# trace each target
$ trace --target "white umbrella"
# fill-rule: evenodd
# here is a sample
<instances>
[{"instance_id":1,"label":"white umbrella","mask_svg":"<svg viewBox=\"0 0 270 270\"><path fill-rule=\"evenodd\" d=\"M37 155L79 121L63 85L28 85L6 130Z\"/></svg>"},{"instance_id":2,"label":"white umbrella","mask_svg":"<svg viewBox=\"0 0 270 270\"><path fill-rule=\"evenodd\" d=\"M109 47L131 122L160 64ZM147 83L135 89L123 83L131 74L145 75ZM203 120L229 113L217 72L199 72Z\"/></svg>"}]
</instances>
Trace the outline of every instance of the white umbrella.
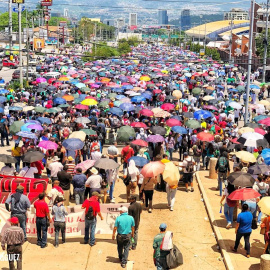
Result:
<instances>
[{"instance_id":1,"label":"white umbrella","mask_svg":"<svg viewBox=\"0 0 270 270\"><path fill-rule=\"evenodd\" d=\"M229 106L235 109L241 109L242 107L242 105L234 101L233 101L229 103Z\"/></svg>"}]
</instances>

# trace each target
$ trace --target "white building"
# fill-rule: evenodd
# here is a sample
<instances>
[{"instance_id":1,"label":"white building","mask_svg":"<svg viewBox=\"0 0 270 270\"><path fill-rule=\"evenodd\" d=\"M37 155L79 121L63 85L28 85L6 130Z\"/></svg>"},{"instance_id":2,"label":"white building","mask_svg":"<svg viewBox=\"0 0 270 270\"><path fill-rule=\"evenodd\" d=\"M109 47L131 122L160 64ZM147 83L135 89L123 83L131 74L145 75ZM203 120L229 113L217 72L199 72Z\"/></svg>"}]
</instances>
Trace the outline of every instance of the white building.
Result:
<instances>
[{"instance_id":1,"label":"white building","mask_svg":"<svg viewBox=\"0 0 270 270\"><path fill-rule=\"evenodd\" d=\"M120 18L118 19L117 20L117 28L120 29L124 27L125 27L125 18Z\"/></svg>"},{"instance_id":2,"label":"white building","mask_svg":"<svg viewBox=\"0 0 270 270\"><path fill-rule=\"evenodd\" d=\"M129 26L137 26L137 13L130 13L129 16Z\"/></svg>"},{"instance_id":3,"label":"white building","mask_svg":"<svg viewBox=\"0 0 270 270\"><path fill-rule=\"evenodd\" d=\"M248 20L249 18L249 13L246 11L240 8L234 8L229 11L230 12L225 12L224 15L224 20Z\"/></svg>"}]
</instances>

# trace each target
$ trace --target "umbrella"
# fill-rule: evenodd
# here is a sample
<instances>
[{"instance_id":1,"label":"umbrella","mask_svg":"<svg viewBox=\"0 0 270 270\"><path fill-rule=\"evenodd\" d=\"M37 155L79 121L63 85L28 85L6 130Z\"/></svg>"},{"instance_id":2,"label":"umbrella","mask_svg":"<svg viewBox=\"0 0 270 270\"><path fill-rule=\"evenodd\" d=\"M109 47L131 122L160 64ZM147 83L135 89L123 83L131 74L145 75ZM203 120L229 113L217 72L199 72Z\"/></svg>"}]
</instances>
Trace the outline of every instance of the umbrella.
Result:
<instances>
[{"instance_id":1,"label":"umbrella","mask_svg":"<svg viewBox=\"0 0 270 270\"><path fill-rule=\"evenodd\" d=\"M96 136L97 134L95 133L97 132L91 129L82 129L79 131L83 131L86 135L91 136Z\"/></svg>"},{"instance_id":2,"label":"umbrella","mask_svg":"<svg viewBox=\"0 0 270 270\"><path fill-rule=\"evenodd\" d=\"M242 105L240 103L233 101L228 104L228 105L234 109L239 109L239 111L242 107Z\"/></svg>"},{"instance_id":3,"label":"umbrella","mask_svg":"<svg viewBox=\"0 0 270 270\"><path fill-rule=\"evenodd\" d=\"M188 118L193 118L194 116L192 112L184 112L182 113L183 117Z\"/></svg>"},{"instance_id":4,"label":"umbrella","mask_svg":"<svg viewBox=\"0 0 270 270\"><path fill-rule=\"evenodd\" d=\"M124 126L120 127L120 128L117 133L117 140L122 142L126 142L129 141L130 138L135 138L136 136L136 134L133 128L129 126Z\"/></svg>"},{"instance_id":5,"label":"umbrella","mask_svg":"<svg viewBox=\"0 0 270 270\"><path fill-rule=\"evenodd\" d=\"M262 212L267 215L269 216L270 214L270 197L268 196L269 197L264 197L258 202L258 206L260 207L261 212Z\"/></svg>"},{"instance_id":6,"label":"umbrella","mask_svg":"<svg viewBox=\"0 0 270 270\"><path fill-rule=\"evenodd\" d=\"M183 127L179 126L174 126L173 128L172 126L172 131L176 133L183 134L187 134L187 130Z\"/></svg>"},{"instance_id":7,"label":"umbrella","mask_svg":"<svg viewBox=\"0 0 270 270\"><path fill-rule=\"evenodd\" d=\"M256 162L256 159L254 155L249 152L245 151L238 151L240 152L232 153L233 154L237 157L244 162L249 162L253 163Z\"/></svg>"},{"instance_id":8,"label":"umbrella","mask_svg":"<svg viewBox=\"0 0 270 270\"><path fill-rule=\"evenodd\" d=\"M228 181L233 185L243 187L253 186L255 179L249 173L243 172L239 171L241 172L235 172L231 173L228 177Z\"/></svg>"},{"instance_id":9,"label":"umbrella","mask_svg":"<svg viewBox=\"0 0 270 270\"><path fill-rule=\"evenodd\" d=\"M109 111L112 115L116 115L120 117L123 115L123 111L121 109L114 107L112 109L111 107Z\"/></svg>"},{"instance_id":10,"label":"umbrella","mask_svg":"<svg viewBox=\"0 0 270 270\"><path fill-rule=\"evenodd\" d=\"M85 143L80 140L81 139L75 138L71 138L64 140L62 145L68 150L74 150L72 151L78 150L83 148L84 144Z\"/></svg>"},{"instance_id":11,"label":"umbrella","mask_svg":"<svg viewBox=\"0 0 270 270\"><path fill-rule=\"evenodd\" d=\"M8 155L4 154L0 154L0 162L7 163L16 163L17 161L15 157Z\"/></svg>"},{"instance_id":12,"label":"umbrella","mask_svg":"<svg viewBox=\"0 0 270 270\"><path fill-rule=\"evenodd\" d=\"M166 133L166 129L160 126L154 126L150 128L151 133L155 135L158 134L164 136Z\"/></svg>"},{"instance_id":13,"label":"umbrella","mask_svg":"<svg viewBox=\"0 0 270 270\"><path fill-rule=\"evenodd\" d=\"M165 171L164 169L162 176L163 174L163 180L168 183L169 186L173 186L178 185L179 179L180 179L180 175L178 167L177 167L171 162L169 162L165 164Z\"/></svg>"},{"instance_id":14,"label":"umbrella","mask_svg":"<svg viewBox=\"0 0 270 270\"><path fill-rule=\"evenodd\" d=\"M133 124L132 122L130 126L136 128L147 128L146 124L141 122L133 122Z\"/></svg>"},{"instance_id":15,"label":"umbrella","mask_svg":"<svg viewBox=\"0 0 270 270\"><path fill-rule=\"evenodd\" d=\"M44 154L38 151L32 151L28 152L24 155L22 159L24 163L25 162L30 163L38 161L43 159L44 158Z\"/></svg>"},{"instance_id":16,"label":"umbrella","mask_svg":"<svg viewBox=\"0 0 270 270\"><path fill-rule=\"evenodd\" d=\"M130 103L124 103L120 104L119 108L123 111L128 111L126 112L132 111L136 110L135 109L134 105L133 105Z\"/></svg>"},{"instance_id":17,"label":"umbrella","mask_svg":"<svg viewBox=\"0 0 270 270\"><path fill-rule=\"evenodd\" d=\"M164 137L160 135L151 135L145 140L148 142L156 143L161 142L165 141L164 140Z\"/></svg>"},{"instance_id":18,"label":"umbrella","mask_svg":"<svg viewBox=\"0 0 270 270\"><path fill-rule=\"evenodd\" d=\"M204 119L208 118L212 116L211 112L204 110L198 110L194 112L194 118L198 120Z\"/></svg>"},{"instance_id":19,"label":"umbrella","mask_svg":"<svg viewBox=\"0 0 270 270\"><path fill-rule=\"evenodd\" d=\"M38 117L37 120L42 124L46 123L47 124L51 124L52 123L50 119L46 117Z\"/></svg>"},{"instance_id":20,"label":"umbrella","mask_svg":"<svg viewBox=\"0 0 270 270\"><path fill-rule=\"evenodd\" d=\"M161 109L165 110L166 111L170 111L174 109L175 105L170 103L165 103L161 105Z\"/></svg>"},{"instance_id":21,"label":"umbrella","mask_svg":"<svg viewBox=\"0 0 270 270\"><path fill-rule=\"evenodd\" d=\"M141 174L145 177L154 177L159 175L163 173L165 168L165 165L159 161L153 161L145 165L141 171Z\"/></svg>"},{"instance_id":22,"label":"umbrella","mask_svg":"<svg viewBox=\"0 0 270 270\"><path fill-rule=\"evenodd\" d=\"M37 139L37 136L34 134L30 132L26 131L21 131L15 134L21 137L33 139Z\"/></svg>"},{"instance_id":23,"label":"umbrella","mask_svg":"<svg viewBox=\"0 0 270 270\"><path fill-rule=\"evenodd\" d=\"M77 117L79 118L75 119L75 122L78 123L85 124L90 123L90 120L88 118L84 117Z\"/></svg>"},{"instance_id":24,"label":"umbrella","mask_svg":"<svg viewBox=\"0 0 270 270\"><path fill-rule=\"evenodd\" d=\"M259 121L270 117L268 116L270 115L259 115L257 117L256 115L253 119L257 124L258 122Z\"/></svg>"},{"instance_id":25,"label":"umbrella","mask_svg":"<svg viewBox=\"0 0 270 270\"><path fill-rule=\"evenodd\" d=\"M38 145L38 147L43 148L47 150L56 150L58 148L58 144L54 143L56 142L48 141L41 141Z\"/></svg>"},{"instance_id":26,"label":"umbrella","mask_svg":"<svg viewBox=\"0 0 270 270\"><path fill-rule=\"evenodd\" d=\"M249 127L253 129L261 127L260 126L260 125L256 123L247 123L243 126L245 127ZM241 132L244 133L246 132ZM251 132L253 132L252 130Z\"/></svg>"},{"instance_id":27,"label":"umbrella","mask_svg":"<svg viewBox=\"0 0 270 270\"><path fill-rule=\"evenodd\" d=\"M20 111L24 108L17 106L12 106L8 108L10 109L8 110L13 111Z\"/></svg>"},{"instance_id":28,"label":"umbrella","mask_svg":"<svg viewBox=\"0 0 270 270\"><path fill-rule=\"evenodd\" d=\"M107 170L113 170L118 168L119 166L119 164L112 159L106 158L102 158L97 161L96 160L95 167L97 168Z\"/></svg>"},{"instance_id":29,"label":"umbrella","mask_svg":"<svg viewBox=\"0 0 270 270\"><path fill-rule=\"evenodd\" d=\"M10 133L14 135L14 134L18 133L21 129L21 128L25 123L22 121L14 121L10 127L9 128Z\"/></svg>"},{"instance_id":30,"label":"umbrella","mask_svg":"<svg viewBox=\"0 0 270 270\"><path fill-rule=\"evenodd\" d=\"M182 124L179 120L171 118L172 119L168 119L166 122L166 125L170 127L179 126L183 125Z\"/></svg>"},{"instance_id":31,"label":"umbrella","mask_svg":"<svg viewBox=\"0 0 270 270\"><path fill-rule=\"evenodd\" d=\"M94 165L96 161L97 160L86 160L76 165L75 169L80 168L81 168L84 173L87 169L88 169L94 166Z\"/></svg>"},{"instance_id":32,"label":"umbrella","mask_svg":"<svg viewBox=\"0 0 270 270\"><path fill-rule=\"evenodd\" d=\"M134 160L136 166L138 167L142 167L147 164L150 163L148 162L150 161L145 158L138 156L135 156L131 157L128 161L128 162L132 160Z\"/></svg>"},{"instance_id":33,"label":"umbrella","mask_svg":"<svg viewBox=\"0 0 270 270\"><path fill-rule=\"evenodd\" d=\"M270 166L269 166L265 164L256 164L248 168L247 174L248 173L250 173L252 175L267 174L268 174L270 170Z\"/></svg>"},{"instance_id":34,"label":"umbrella","mask_svg":"<svg viewBox=\"0 0 270 270\"><path fill-rule=\"evenodd\" d=\"M254 129L250 127L242 127L244 128L240 128L238 131L238 134L241 135L241 134L254 132Z\"/></svg>"},{"instance_id":35,"label":"umbrella","mask_svg":"<svg viewBox=\"0 0 270 270\"><path fill-rule=\"evenodd\" d=\"M70 134L69 138L77 138L81 140L81 141L85 141L86 133L82 131L74 131L76 132L72 132L72 134Z\"/></svg>"},{"instance_id":36,"label":"umbrella","mask_svg":"<svg viewBox=\"0 0 270 270\"><path fill-rule=\"evenodd\" d=\"M148 145L148 143L146 141L139 139L132 141L131 144L138 145L138 146L147 147Z\"/></svg>"},{"instance_id":37,"label":"umbrella","mask_svg":"<svg viewBox=\"0 0 270 270\"><path fill-rule=\"evenodd\" d=\"M81 102L82 105L93 106L98 104L98 102L94 99L86 99Z\"/></svg>"},{"instance_id":38,"label":"umbrella","mask_svg":"<svg viewBox=\"0 0 270 270\"><path fill-rule=\"evenodd\" d=\"M145 116L150 117L154 115L154 114L151 110L147 109L143 109L139 111L140 114Z\"/></svg>"},{"instance_id":39,"label":"umbrella","mask_svg":"<svg viewBox=\"0 0 270 270\"><path fill-rule=\"evenodd\" d=\"M201 91L202 91L201 88L195 87L197 88L193 88L192 90L192 94L195 95L200 95Z\"/></svg>"},{"instance_id":40,"label":"umbrella","mask_svg":"<svg viewBox=\"0 0 270 270\"><path fill-rule=\"evenodd\" d=\"M178 90L174 90L176 91L173 91L172 96L176 98L177 99L181 99L182 97L182 92Z\"/></svg>"},{"instance_id":41,"label":"umbrella","mask_svg":"<svg viewBox=\"0 0 270 270\"><path fill-rule=\"evenodd\" d=\"M135 96L131 98L131 102L138 103L139 103L146 100L146 98L142 96Z\"/></svg>"},{"instance_id":42,"label":"umbrella","mask_svg":"<svg viewBox=\"0 0 270 270\"><path fill-rule=\"evenodd\" d=\"M253 147L258 148L260 146L267 147L268 143L264 136L258 133L254 132L250 132L246 133L243 133L239 139L237 141L244 145L245 146Z\"/></svg>"},{"instance_id":43,"label":"umbrella","mask_svg":"<svg viewBox=\"0 0 270 270\"><path fill-rule=\"evenodd\" d=\"M29 128L31 131L31 129L38 130L43 130L43 127L42 126L38 124L33 124L35 123L31 124L31 123L26 127Z\"/></svg>"},{"instance_id":44,"label":"umbrella","mask_svg":"<svg viewBox=\"0 0 270 270\"><path fill-rule=\"evenodd\" d=\"M187 126L187 127L192 129L196 129L201 127L201 124L196 120L190 119L192 120L189 120L185 122L185 126Z\"/></svg>"},{"instance_id":45,"label":"umbrella","mask_svg":"<svg viewBox=\"0 0 270 270\"><path fill-rule=\"evenodd\" d=\"M206 141L209 142L214 141L214 135L211 134L203 131L204 132L201 132L197 134L197 138L202 141Z\"/></svg>"},{"instance_id":46,"label":"umbrella","mask_svg":"<svg viewBox=\"0 0 270 270\"><path fill-rule=\"evenodd\" d=\"M258 192L251 188L242 188L244 189L239 189L232 192L228 197L231 200L241 200L243 201L260 197L261 196Z\"/></svg>"},{"instance_id":47,"label":"umbrella","mask_svg":"<svg viewBox=\"0 0 270 270\"><path fill-rule=\"evenodd\" d=\"M270 126L270 117L263 119L258 121L259 124Z\"/></svg>"}]
</instances>

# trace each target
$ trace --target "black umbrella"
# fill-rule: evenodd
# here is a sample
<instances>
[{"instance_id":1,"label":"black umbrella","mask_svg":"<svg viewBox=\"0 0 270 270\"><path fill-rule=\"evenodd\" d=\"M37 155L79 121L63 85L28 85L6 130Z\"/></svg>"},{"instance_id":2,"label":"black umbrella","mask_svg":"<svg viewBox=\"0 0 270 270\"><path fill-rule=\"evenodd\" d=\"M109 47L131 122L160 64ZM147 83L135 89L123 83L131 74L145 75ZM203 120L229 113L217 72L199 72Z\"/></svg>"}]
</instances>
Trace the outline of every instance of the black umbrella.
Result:
<instances>
[{"instance_id":1,"label":"black umbrella","mask_svg":"<svg viewBox=\"0 0 270 270\"><path fill-rule=\"evenodd\" d=\"M249 168L247 172L248 173L253 174L251 175L256 175L268 173L270 170L270 166L267 165L263 163L264 164L257 164L250 167Z\"/></svg>"},{"instance_id":2,"label":"black umbrella","mask_svg":"<svg viewBox=\"0 0 270 270\"><path fill-rule=\"evenodd\" d=\"M38 151L32 151L28 152L24 155L22 161L23 159L23 162L31 163L34 162L41 160L44 158L44 154Z\"/></svg>"},{"instance_id":3,"label":"black umbrella","mask_svg":"<svg viewBox=\"0 0 270 270\"><path fill-rule=\"evenodd\" d=\"M193 118L193 113L191 112L184 112L182 113L185 118Z\"/></svg>"},{"instance_id":4,"label":"black umbrella","mask_svg":"<svg viewBox=\"0 0 270 270\"><path fill-rule=\"evenodd\" d=\"M16 158L9 155L4 154L0 154L0 161L4 163L15 163L17 162Z\"/></svg>"},{"instance_id":5,"label":"black umbrella","mask_svg":"<svg viewBox=\"0 0 270 270\"><path fill-rule=\"evenodd\" d=\"M165 128L164 128L160 126L154 126L150 128L150 132L151 130L152 134L156 134L154 135L158 134L163 136L167 133L166 132Z\"/></svg>"},{"instance_id":6,"label":"black umbrella","mask_svg":"<svg viewBox=\"0 0 270 270\"><path fill-rule=\"evenodd\" d=\"M228 180L230 183L236 186L245 187L250 187L254 185L255 180L252 176L251 174L244 172L234 172L229 175Z\"/></svg>"},{"instance_id":7,"label":"black umbrella","mask_svg":"<svg viewBox=\"0 0 270 270\"><path fill-rule=\"evenodd\" d=\"M119 166L119 164L112 159L106 158L102 158L97 161L96 162L94 166L97 168L106 170L113 169L111 170L118 168Z\"/></svg>"},{"instance_id":8,"label":"black umbrella","mask_svg":"<svg viewBox=\"0 0 270 270\"><path fill-rule=\"evenodd\" d=\"M245 127L249 127L255 129L255 128L259 128L261 126L259 124L255 123L247 123L243 126Z\"/></svg>"}]
</instances>

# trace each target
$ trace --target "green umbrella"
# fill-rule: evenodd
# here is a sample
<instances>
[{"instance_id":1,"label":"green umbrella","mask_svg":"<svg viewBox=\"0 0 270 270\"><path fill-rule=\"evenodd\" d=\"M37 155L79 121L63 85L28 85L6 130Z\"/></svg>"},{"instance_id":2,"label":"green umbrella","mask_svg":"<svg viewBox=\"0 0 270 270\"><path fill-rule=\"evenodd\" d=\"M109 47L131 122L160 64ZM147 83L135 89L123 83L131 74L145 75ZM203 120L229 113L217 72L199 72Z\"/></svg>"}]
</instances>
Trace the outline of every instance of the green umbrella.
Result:
<instances>
[{"instance_id":1,"label":"green umbrella","mask_svg":"<svg viewBox=\"0 0 270 270\"><path fill-rule=\"evenodd\" d=\"M57 113L57 110L54 108L49 108L51 109L46 109L45 112L48 113Z\"/></svg>"},{"instance_id":2,"label":"green umbrella","mask_svg":"<svg viewBox=\"0 0 270 270\"><path fill-rule=\"evenodd\" d=\"M15 134L18 133L21 129L21 128L25 123L21 121L16 121L9 127L9 131L11 134Z\"/></svg>"},{"instance_id":3,"label":"green umbrella","mask_svg":"<svg viewBox=\"0 0 270 270\"><path fill-rule=\"evenodd\" d=\"M39 113L43 113L46 109L42 107L35 107L35 109L34 110Z\"/></svg>"},{"instance_id":4,"label":"green umbrella","mask_svg":"<svg viewBox=\"0 0 270 270\"><path fill-rule=\"evenodd\" d=\"M241 85L237 86L236 89L240 92L245 92L245 87Z\"/></svg>"},{"instance_id":5,"label":"green umbrella","mask_svg":"<svg viewBox=\"0 0 270 270\"><path fill-rule=\"evenodd\" d=\"M67 108L71 106L72 105L66 104L60 104L62 105L58 105L58 107L63 108Z\"/></svg>"},{"instance_id":6,"label":"green umbrella","mask_svg":"<svg viewBox=\"0 0 270 270\"><path fill-rule=\"evenodd\" d=\"M117 141L125 142L129 141L129 139L130 137L135 138L136 134L133 128L129 126L123 126L118 130L117 137Z\"/></svg>"},{"instance_id":7,"label":"green umbrella","mask_svg":"<svg viewBox=\"0 0 270 270\"><path fill-rule=\"evenodd\" d=\"M197 88L193 88L192 90L192 94L197 95L199 95L201 92L201 88L195 87Z\"/></svg>"},{"instance_id":8,"label":"green umbrella","mask_svg":"<svg viewBox=\"0 0 270 270\"><path fill-rule=\"evenodd\" d=\"M95 133L97 132L91 129L82 129L79 131L83 131L86 135L91 136L98 135Z\"/></svg>"},{"instance_id":9,"label":"green umbrella","mask_svg":"<svg viewBox=\"0 0 270 270\"><path fill-rule=\"evenodd\" d=\"M185 121L185 126L189 127L187 128L196 129L201 127L200 121L199 123L197 120L192 120L194 119L190 120L189 119L186 123Z\"/></svg>"},{"instance_id":10,"label":"green umbrella","mask_svg":"<svg viewBox=\"0 0 270 270\"><path fill-rule=\"evenodd\" d=\"M54 107L53 109L57 111L58 112L62 112L63 110L59 107Z\"/></svg>"},{"instance_id":11,"label":"green umbrella","mask_svg":"<svg viewBox=\"0 0 270 270\"><path fill-rule=\"evenodd\" d=\"M85 92L91 91L92 90L88 87L83 87L79 90L81 90Z\"/></svg>"},{"instance_id":12,"label":"green umbrella","mask_svg":"<svg viewBox=\"0 0 270 270\"><path fill-rule=\"evenodd\" d=\"M74 100L74 104L79 104L83 101L79 98L75 98Z\"/></svg>"},{"instance_id":13,"label":"green umbrella","mask_svg":"<svg viewBox=\"0 0 270 270\"><path fill-rule=\"evenodd\" d=\"M73 94L70 94L75 98L79 98L79 94L77 93Z\"/></svg>"},{"instance_id":14,"label":"green umbrella","mask_svg":"<svg viewBox=\"0 0 270 270\"><path fill-rule=\"evenodd\" d=\"M106 100L101 102L97 105L100 107L104 107L108 106L109 103L110 102Z\"/></svg>"},{"instance_id":15,"label":"green umbrella","mask_svg":"<svg viewBox=\"0 0 270 270\"><path fill-rule=\"evenodd\" d=\"M118 95L115 93L110 93L109 95L108 93L108 98L114 98Z\"/></svg>"}]
</instances>

